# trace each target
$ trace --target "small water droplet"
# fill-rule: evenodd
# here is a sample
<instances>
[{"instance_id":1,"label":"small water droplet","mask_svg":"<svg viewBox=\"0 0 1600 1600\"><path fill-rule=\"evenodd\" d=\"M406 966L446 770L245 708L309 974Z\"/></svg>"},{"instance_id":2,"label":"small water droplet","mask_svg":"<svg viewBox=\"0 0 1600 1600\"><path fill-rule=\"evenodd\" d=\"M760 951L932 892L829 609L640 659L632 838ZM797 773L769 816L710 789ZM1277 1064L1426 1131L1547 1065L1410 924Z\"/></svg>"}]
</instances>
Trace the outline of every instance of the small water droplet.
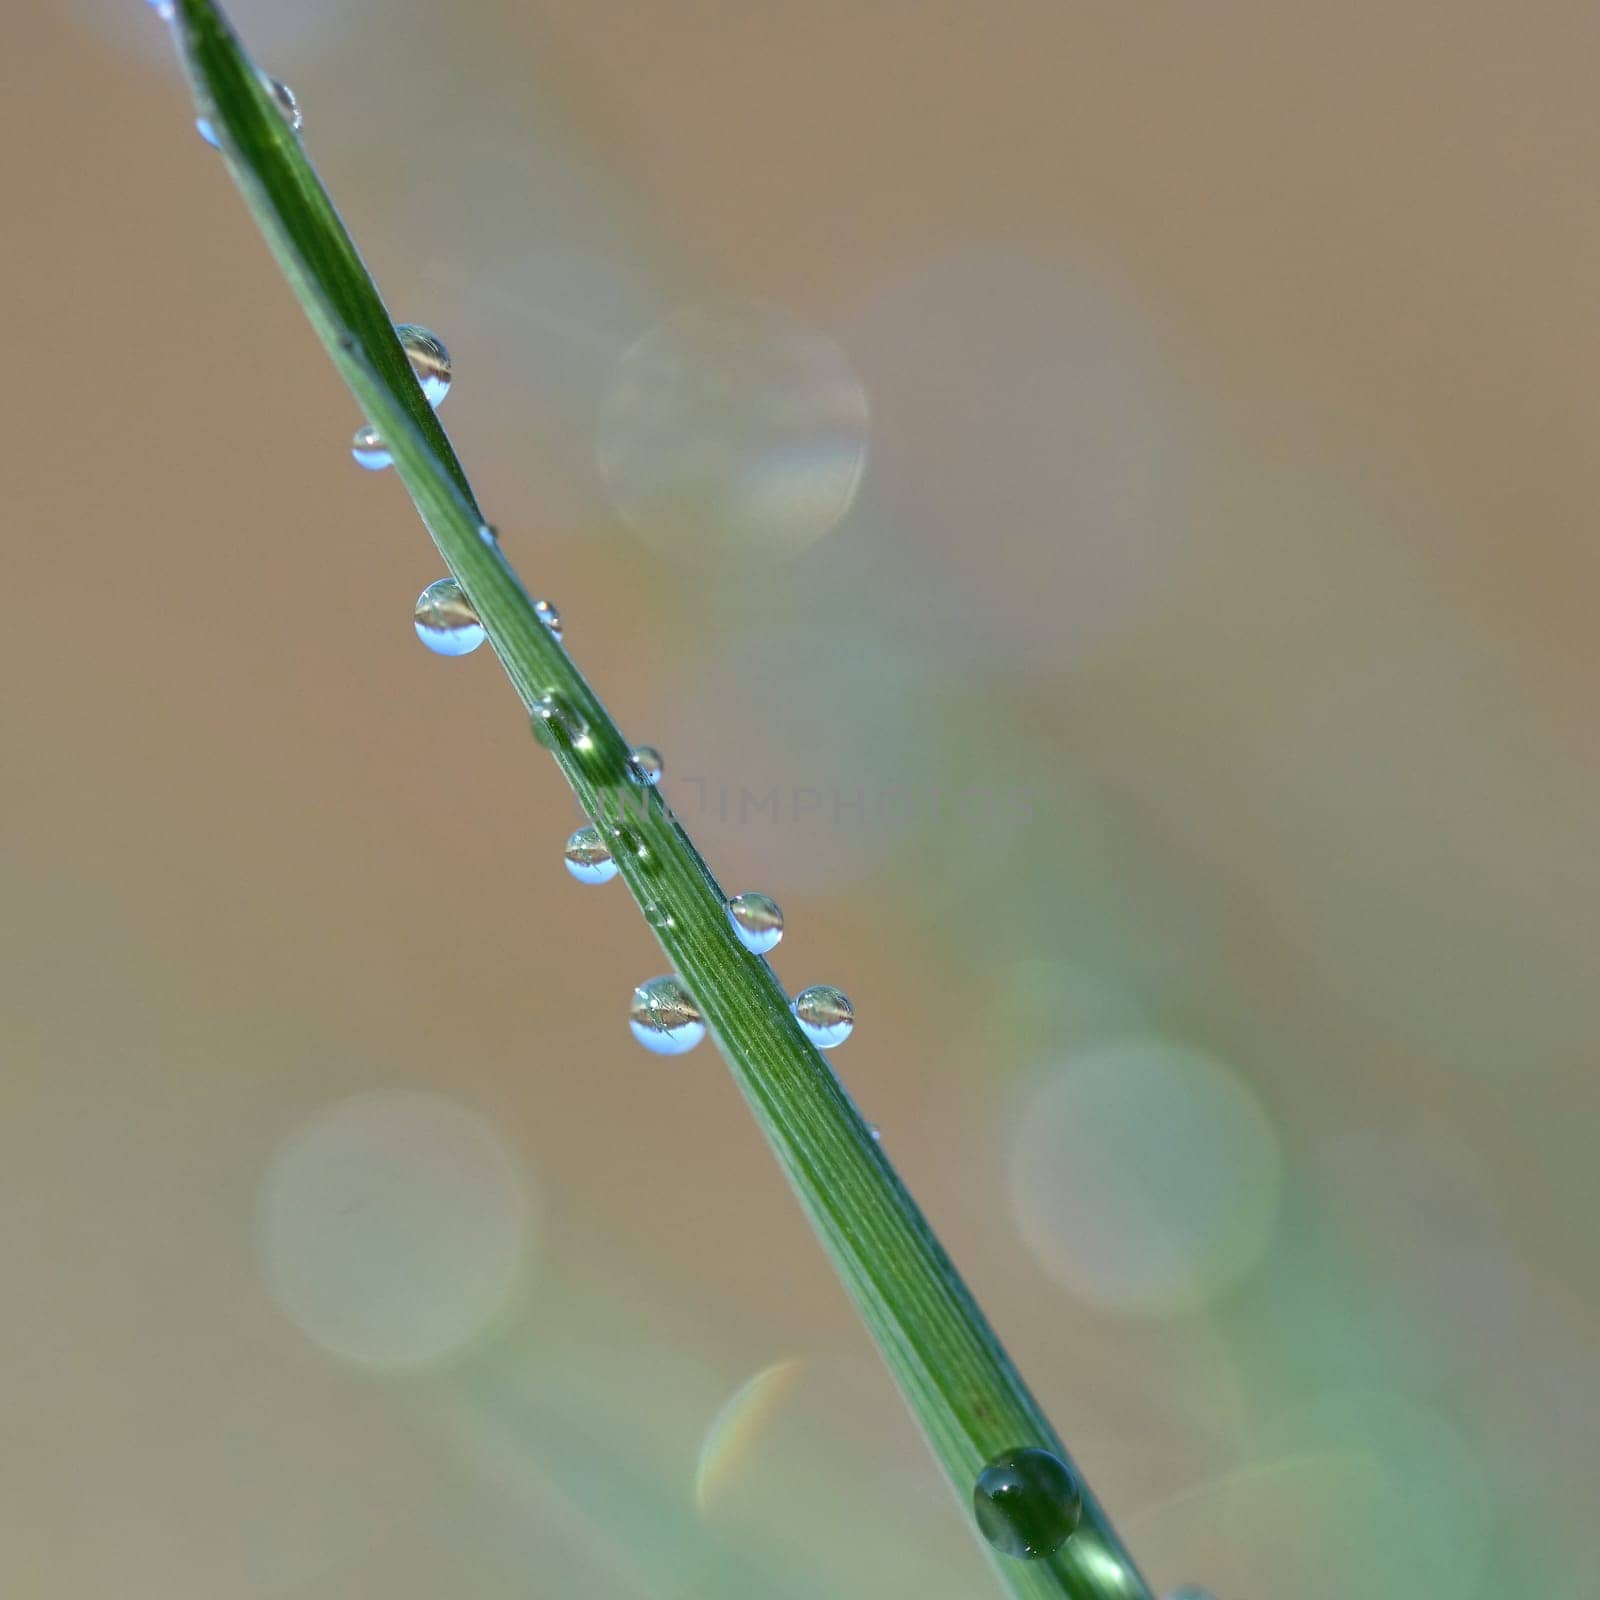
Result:
<instances>
[{"instance_id":1,"label":"small water droplet","mask_svg":"<svg viewBox=\"0 0 1600 1600\"><path fill-rule=\"evenodd\" d=\"M303 129L303 116L296 97L288 85L280 80L268 77L267 83L272 95L291 130L297 134Z\"/></svg>"},{"instance_id":2,"label":"small water droplet","mask_svg":"<svg viewBox=\"0 0 1600 1600\"><path fill-rule=\"evenodd\" d=\"M392 456L384 444L377 430L369 424L357 429L353 437L351 448L352 457L358 465L369 471L375 471L387 468L392 464Z\"/></svg>"},{"instance_id":3,"label":"small water droplet","mask_svg":"<svg viewBox=\"0 0 1600 1600\"><path fill-rule=\"evenodd\" d=\"M980 1530L991 1545L1005 1555L1020 1559L1038 1559L1054 1553L1075 1530L1081 1515L1081 1495L1070 1471L1054 1454L1042 1449L1030 1447L1008 1451L993 1458L981 1471L974 1490L974 1511Z\"/></svg>"},{"instance_id":4,"label":"small water droplet","mask_svg":"<svg viewBox=\"0 0 1600 1600\"><path fill-rule=\"evenodd\" d=\"M563 629L561 617L557 608L549 600L539 599L533 602L533 609L555 639L560 642L563 637Z\"/></svg>"},{"instance_id":5,"label":"small water droplet","mask_svg":"<svg viewBox=\"0 0 1600 1600\"><path fill-rule=\"evenodd\" d=\"M566 703L556 692L549 692L539 698L532 710L532 720L535 733L542 743L557 746L565 743L578 750L592 749L592 740L586 723Z\"/></svg>"},{"instance_id":6,"label":"small water droplet","mask_svg":"<svg viewBox=\"0 0 1600 1600\"><path fill-rule=\"evenodd\" d=\"M869 1123L867 1126L870 1137L874 1143L881 1143L882 1137L881 1130L878 1125Z\"/></svg>"},{"instance_id":7,"label":"small water droplet","mask_svg":"<svg viewBox=\"0 0 1600 1600\"><path fill-rule=\"evenodd\" d=\"M653 979L635 989L629 1015L630 1028L639 1042L654 1053L668 1055L683 1054L703 1040L706 1030L699 1008L681 981L677 977L665 976Z\"/></svg>"},{"instance_id":8,"label":"small water droplet","mask_svg":"<svg viewBox=\"0 0 1600 1600\"><path fill-rule=\"evenodd\" d=\"M490 548L499 549L499 537L497 528L490 524L484 523L479 526L478 533L481 542Z\"/></svg>"},{"instance_id":9,"label":"small water droplet","mask_svg":"<svg viewBox=\"0 0 1600 1600\"><path fill-rule=\"evenodd\" d=\"M214 149L222 149L221 142L210 120L202 117L196 119L195 124L196 130L205 142Z\"/></svg>"},{"instance_id":10,"label":"small water droplet","mask_svg":"<svg viewBox=\"0 0 1600 1600\"><path fill-rule=\"evenodd\" d=\"M783 913L777 903L766 895L756 892L745 892L733 897L727 904L728 915L741 942L751 952L759 955L771 950L781 941L784 929Z\"/></svg>"},{"instance_id":11,"label":"small water droplet","mask_svg":"<svg viewBox=\"0 0 1600 1600\"><path fill-rule=\"evenodd\" d=\"M849 1000L841 991L831 985L817 985L805 989L794 998L791 1008L801 1027L813 1044L822 1049L831 1049L850 1037L854 1024L853 1009Z\"/></svg>"},{"instance_id":12,"label":"small water droplet","mask_svg":"<svg viewBox=\"0 0 1600 1600\"><path fill-rule=\"evenodd\" d=\"M161 20L170 22L175 17L175 0L146 0L147 5Z\"/></svg>"},{"instance_id":13,"label":"small water droplet","mask_svg":"<svg viewBox=\"0 0 1600 1600\"><path fill-rule=\"evenodd\" d=\"M453 367L449 352L437 335L421 325L404 324L396 326L395 331L430 406L437 408L451 390Z\"/></svg>"},{"instance_id":14,"label":"small water droplet","mask_svg":"<svg viewBox=\"0 0 1600 1600\"><path fill-rule=\"evenodd\" d=\"M652 901L645 904L644 915L648 925L653 929L662 930L673 927L676 923L673 915L667 907L657 902Z\"/></svg>"},{"instance_id":15,"label":"small water droplet","mask_svg":"<svg viewBox=\"0 0 1600 1600\"><path fill-rule=\"evenodd\" d=\"M655 748L648 746L638 746L631 751L628 760L630 777L637 783L653 786L659 783L663 770L663 759Z\"/></svg>"},{"instance_id":16,"label":"small water droplet","mask_svg":"<svg viewBox=\"0 0 1600 1600\"><path fill-rule=\"evenodd\" d=\"M432 583L419 595L414 612L414 626L419 639L431 650L440 655L459 656L472 652L483 643L486 635L478 617L455 578L445 578Z\"/></svg>"},{"instance_id":17,"label":"small water droplet","mask_svg":"<svg viewBox=\"0 0 1600 1600\"><path fill-rule=\"evenodd\" d=\"M600 884L611 880L618 873L618 867L597 826L589 825L578 829L569 838L563 851L567 870L577 881L588 884Z\"/></svg>"}]
</instances>

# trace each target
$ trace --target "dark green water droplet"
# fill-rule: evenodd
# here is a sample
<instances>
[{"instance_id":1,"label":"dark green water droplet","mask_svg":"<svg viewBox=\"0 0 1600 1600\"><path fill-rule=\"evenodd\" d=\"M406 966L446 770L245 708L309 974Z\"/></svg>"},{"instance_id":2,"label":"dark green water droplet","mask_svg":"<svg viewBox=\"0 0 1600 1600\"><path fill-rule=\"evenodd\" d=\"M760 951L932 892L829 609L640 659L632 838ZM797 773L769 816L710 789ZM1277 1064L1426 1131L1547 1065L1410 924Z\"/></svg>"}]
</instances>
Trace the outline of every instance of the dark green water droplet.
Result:
<instances>
[{"instance_id":1,"label":"dark green water droplet","mask_svg":"<svg viewBox=\"0 0 1600 1600\"><path fill-rule=\"evenodd\" d=\"M1038 1559L1054 1553L1076 1529L1081 1513L1081 1497L1071 1472L1056 1456L1043 1449L1029 1447L1008 1451L992 1459L980 1473L974 1492L974 1513L983 1536L1001 1553L1018 1559Z\"/></svg>"}]
</instances>

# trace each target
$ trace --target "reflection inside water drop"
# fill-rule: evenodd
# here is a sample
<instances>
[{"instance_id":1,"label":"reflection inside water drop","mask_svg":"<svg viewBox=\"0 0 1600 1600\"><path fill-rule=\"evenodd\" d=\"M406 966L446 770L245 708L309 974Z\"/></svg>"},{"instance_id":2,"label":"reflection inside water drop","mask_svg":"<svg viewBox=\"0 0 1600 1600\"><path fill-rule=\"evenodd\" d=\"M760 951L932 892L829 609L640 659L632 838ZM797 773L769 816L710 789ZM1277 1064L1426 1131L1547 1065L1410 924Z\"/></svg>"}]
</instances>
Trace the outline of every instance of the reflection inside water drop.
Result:
<instances>
[{"instance_id":1,"label":"reflection inside water drop","mask_svg":"<svg viewBox=\"0 0 1600 1600\"><path fill-rule=\"evenodd\" d=\"M588 884L606 883L616 876L618 867L599 829L591 824L578 829L569 837L564 850L564 860L568 871L578 881Z\"/></svg>"},{"instance_id":2,"label":"reflection inside water drop","mask_svg":"<svg viewBox=\"0 0 1600 1600\"><path fill-rule=\"evenodd\" d=\"M671 1055L684 1053L693 1048L704 1038L706 1030L699 1008L679 978L663 975L635 988L629 1015L630 1028L637 1040L653 1053Z\"/></svg>"},{"instance_id":3,"label":"reflection inside water drop","mask_svg":"<svg viewBox=\"0 0 1600 1600\"><path fill-rule=\"evenodd\" d=\"M1052 1452L1030 1446L993 1457L980 1474L974 1489L974 1511L980 1529L990 1544L1005 1555L1019 1559L1039 1559L1055 1552L1075 1530L1081 1514L1081 1495L1070 1471Z\"/></svg>"},{"instance_id":4,"label":"reflection inside water drop","mask_svg":"<svg viewBox=\"0 0 1600 1600\"><path fill-rule=\"evenodd\" d=\"M741 943L754 954L764 954L774 948L782 939L784 928L783 913L777 903L768 896L757 892L745 892L733 897L727 904L728 916Z\"/></svg>"},{"instance_id":5,"label":"reflection inside water drop","mask_svg":"<svg viewBox=\"0 0 1600 1600\"><path fill-rule=\"evenodd\" d=\"M853 1007L842 991L830 985L815 985L804 990L794 998L791 1008L802 1029L813 1044L822 1049L831 1049L849 1037L854 1025Z\"/></svg>"},{"instance_id":6,"label":"reflection inside water drop","mask_svg":"<svg viewBox=\"0 0 1600 1600\"><path fill-rule=\"evenodd\" d=\"M392 457L376 428L366 425L357 430L352 438L351 453L355 462L366 470L379 471L392 465Z\"/></svg>"},{"instance_id":7,"label":"reflection inside water drop","mask_svg":"<svg viewBox=\"0 0 1600 1600\"><path fill-rule=\"evenodd\" d=\"M446 578L429 585L418 598L414 611L414 627L419 638L431 651L444 656L461 656L476 650L484 641L486 634L477 615L455 578Z\"/></svg>"},{"instance_id":8,"label":"reflection inside water drop","mask_svg":"<svg viewBox=\"0 0 1600 1600\"><path fill-rule=\"evenodd\" d=\"M401 324L396 326L395 331L430 407L437 408L448 395L453 379L453 364L449 352L436 334L421 325Z\"/></svg>"}]
</instances>

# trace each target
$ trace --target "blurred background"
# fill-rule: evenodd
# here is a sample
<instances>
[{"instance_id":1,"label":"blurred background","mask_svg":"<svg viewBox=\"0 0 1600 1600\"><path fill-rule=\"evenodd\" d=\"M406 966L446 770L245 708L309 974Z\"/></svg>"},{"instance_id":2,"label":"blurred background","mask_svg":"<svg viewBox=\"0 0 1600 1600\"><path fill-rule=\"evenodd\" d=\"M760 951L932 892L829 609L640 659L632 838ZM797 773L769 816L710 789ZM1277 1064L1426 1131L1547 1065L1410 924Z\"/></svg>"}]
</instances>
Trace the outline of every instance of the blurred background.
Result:
<instances>
[{"instance_id":1,"label":"blurred background","mask_svg":"<svg viewBox=\"0 0 1600 1600\"><path fill-rule=\"evenodd\" d=\"M727 887L770 892L789 915L779 975L850 992L857 1034L833 1059L1153 1580L1240 1600L1592 1597L1600 1406L1594 1164L1600 859L1595 636L1600 107L1593 8L1353 4L639 0L237 0L245 41L299 93L308 144L399 318L435 327L457 361L443 419L529 587L560 604L570 646L632 736L666 752L667 791ZM4 1204L0 1587L43 1600L612 1595L620 1600L981 1595L993 1580L713 1049L655 1060L627 1035L629 992L663 961L622 890L582 890L561 866L574 808L488 654L440 661L412 636L410 604L440 569L395 477L351 465L354 410L205 143L159 25L137 0L68 0L11 15L5 121L8 549Z\"/></svg>"}]
</instances>

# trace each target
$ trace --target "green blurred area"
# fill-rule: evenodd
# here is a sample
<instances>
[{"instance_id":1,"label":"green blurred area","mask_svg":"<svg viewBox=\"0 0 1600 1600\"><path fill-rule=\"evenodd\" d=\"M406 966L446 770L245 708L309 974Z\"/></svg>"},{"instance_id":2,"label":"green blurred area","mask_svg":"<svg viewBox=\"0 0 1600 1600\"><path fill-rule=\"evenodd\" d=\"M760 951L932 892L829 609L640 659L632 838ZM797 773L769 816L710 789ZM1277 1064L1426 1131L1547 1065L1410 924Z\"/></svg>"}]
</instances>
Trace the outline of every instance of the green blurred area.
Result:
<instances>
[{"instance_id":1,"label":"green blurred area","mask_svg":"<svg viewBox=\"0 0 1600 1600\"><path fill-rule=\"evenodd\" d=\"M1447 30L1422 10L950 5L254 4L235 19L300 96L309 146L398 316L438 329L457 360L445 421L510 554L630 733L666 752L666 788L728 888L767 890L785 906L784 982L841 984L859 1024L834 1061L1156 1584L1203 1583L1224 1600L1586 1595L1600 1408L1596 1195L1595 438L1600 224L1589 190L1596 18L1458 6ZM573 810L489 660L429 658L407 620L435 559L396 482L350 465L353 411L192 120L154 19L133 1L76 0L13 21L30 73L6 99L11 329L6 904L1 1584L20 1596L297 1596L963 1597L988 1592L984 1565L710 1046L679 1062L646 1058L624 1027L628 994L662 959L621 893L578 888L559 862ZM782 1393L731 1422L724 1405L754 1374L795 1361Z\"/></svg>"}]
</instances>

